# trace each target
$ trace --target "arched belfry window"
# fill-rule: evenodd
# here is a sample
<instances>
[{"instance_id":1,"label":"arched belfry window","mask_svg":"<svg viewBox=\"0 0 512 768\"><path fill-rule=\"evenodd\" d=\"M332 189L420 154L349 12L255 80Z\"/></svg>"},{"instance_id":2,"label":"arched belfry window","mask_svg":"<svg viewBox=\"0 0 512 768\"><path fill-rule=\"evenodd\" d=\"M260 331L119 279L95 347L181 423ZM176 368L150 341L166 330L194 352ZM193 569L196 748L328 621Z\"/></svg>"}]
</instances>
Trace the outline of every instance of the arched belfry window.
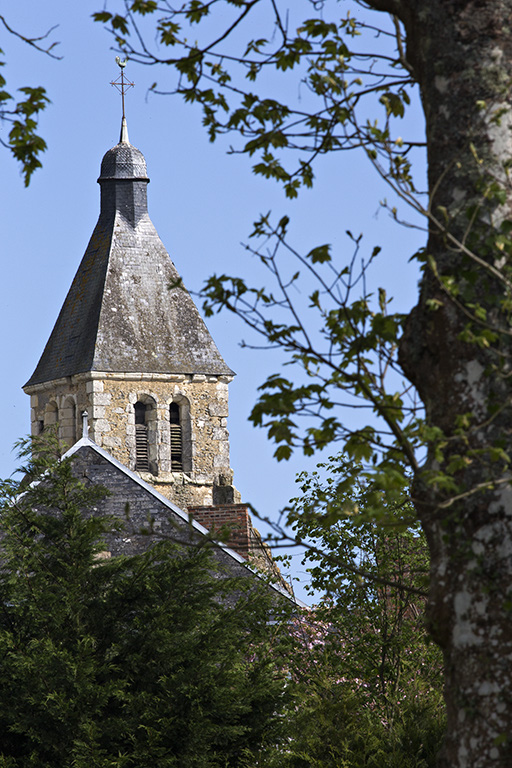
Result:
<instances>
[{"instance_id":1,"label":"arched belfry window","mask_svg":"<svg viewBox=\"0 0 512 768\"><path fill-rule=\"evenodd\" d=\"M135 416L136 457L136 462L135 469L138 471L149 471L149 450L148 437L147 414L147 405L139 400L134 406Z\"/></svg>"},{"instance_id":2,"label":"arched belfry window","mask_svg":"<svg viewBox=\"0 0 512 768\"><path fill-rule=\"evenodd\" d=\"M172 402L169 407L170 434L171 456L171 471L175 472L179 472L183 471L183 432L180 415L180 407L176 402Z\"/></svg>"}]
</instances>

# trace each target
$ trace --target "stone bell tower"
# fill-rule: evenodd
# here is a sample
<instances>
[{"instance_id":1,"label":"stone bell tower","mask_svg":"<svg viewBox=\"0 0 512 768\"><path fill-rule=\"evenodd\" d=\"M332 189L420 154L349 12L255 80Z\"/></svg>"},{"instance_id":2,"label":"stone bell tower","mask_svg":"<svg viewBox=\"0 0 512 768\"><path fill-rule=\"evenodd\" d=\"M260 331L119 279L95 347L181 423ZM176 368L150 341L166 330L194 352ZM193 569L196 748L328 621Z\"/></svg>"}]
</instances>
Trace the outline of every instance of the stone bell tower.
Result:
<instances>
[{"instance_id":1,"label":"stone bell tower","mask_svg":"<svg viewBox=\"0 0 512 768\"><path fill-rule=\"evenodd\" d=\"M23 390L31 397L33 435L55 424L62 446L70 446L82 436L82 412L87 411L90 438L181 507L239 503L240 497L234 486L229 458L228 413L228 385L234 375L221 356L154 227L147 212L147 171L144 155L129 142L126 120L123 116L120 141L103 156L100 173L101 207L98 222L39 363Z\"/></svg>"}]
</instances>

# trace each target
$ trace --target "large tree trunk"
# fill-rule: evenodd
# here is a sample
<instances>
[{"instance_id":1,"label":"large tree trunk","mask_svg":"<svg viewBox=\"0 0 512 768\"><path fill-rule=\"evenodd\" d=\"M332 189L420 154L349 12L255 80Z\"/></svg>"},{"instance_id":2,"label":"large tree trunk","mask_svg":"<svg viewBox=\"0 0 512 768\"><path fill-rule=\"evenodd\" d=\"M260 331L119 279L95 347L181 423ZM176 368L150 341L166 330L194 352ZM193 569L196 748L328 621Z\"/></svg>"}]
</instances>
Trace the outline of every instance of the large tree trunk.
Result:
<instances>
[{"instance_id":1,"label":"large tree trunk","mask_svg":"<svg viewBox=\"0 0 512 768\"><path fill-rule=\"evenodd\" d=\"M512 195L503 164L512 158L512 0L374 0L372 7L397 13L406 25L409 59L420 85L426 120L428 148L428 174L432 212L446 227L444 233L432 222L427 248L438 269L425 268L419 303L410 315L399 356L405 372L421 393L430 425L440 428L446 439L442 454L432 446L425 466L415 479L414 490L418 512L430 545L432 560L429 618L432 635L444 650L448 733L441 760L443 766L471 768L512 766L512 492L509 467L501 449L512 455L510 292L500 274L510 276L511 249L506 243L504 249L496 240L504 218L511 218ZM458 486L450 490L432 478L438 472L448 474ZM484 324L473 320L476 304L487 310ZM472 340L467 328L478 336L484 330L486 339ZM442 289L442 278L453 290ZM501 329L494 337L488 328Z\"/></svg>"}]
</instances>

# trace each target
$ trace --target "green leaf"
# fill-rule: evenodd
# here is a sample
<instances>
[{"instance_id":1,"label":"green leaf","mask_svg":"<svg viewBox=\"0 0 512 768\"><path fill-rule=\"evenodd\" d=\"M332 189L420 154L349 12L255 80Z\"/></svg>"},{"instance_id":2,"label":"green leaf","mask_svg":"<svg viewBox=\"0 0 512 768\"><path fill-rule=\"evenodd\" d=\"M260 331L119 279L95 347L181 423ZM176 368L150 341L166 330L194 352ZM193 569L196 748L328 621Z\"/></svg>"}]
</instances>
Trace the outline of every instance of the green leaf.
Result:
<instances>
[{"instance_id":1,"label":"green leaf","mask_svg":"<svg viewBox=\"0 0 512 768\"><path fill-rule=\"evenodd\" d=\"M328 243L324 245L315 247L307 254L307 258L311 259L312 263L323 263L331 261L331 247Z\"/></svg>"}]
</instances>

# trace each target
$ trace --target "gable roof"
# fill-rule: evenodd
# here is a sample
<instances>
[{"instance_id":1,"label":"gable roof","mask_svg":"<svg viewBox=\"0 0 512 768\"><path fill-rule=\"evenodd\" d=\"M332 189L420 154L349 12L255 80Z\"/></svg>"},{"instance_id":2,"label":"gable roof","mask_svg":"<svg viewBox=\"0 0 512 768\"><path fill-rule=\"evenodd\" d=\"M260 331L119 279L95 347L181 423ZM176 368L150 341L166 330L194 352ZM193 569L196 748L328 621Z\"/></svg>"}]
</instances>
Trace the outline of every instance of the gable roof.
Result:
<instances>
[{"instance_id":1,"label":"gable roof","mask_svg":"<svg viewBox=\"0 0 512 768\"><path fill-rule=\"evenodd\" d=\"M236 552L221 542L212 540L208 530L195 520L190 518L189 514L180 508L133 472L88 437L83 437L63 455L62 459L78 456L86 451L92 451L109 465L110 473L110 481L101 482L115 494L115 488L116 484L112 477L112 472L118 472L125 478L133 484L134 489L141 490L150 495L155 504L168 519L181 527L192 526L193 531L199 536L208 538L227 564L231 562L236 571L240 571L240 567L248 575L262 579L262 575L256 570L242 557ZM292 597L279 583L269 583L271 588L301 608L308 608L308 606L296 597Z\"/></svg>"}]
</instances>

